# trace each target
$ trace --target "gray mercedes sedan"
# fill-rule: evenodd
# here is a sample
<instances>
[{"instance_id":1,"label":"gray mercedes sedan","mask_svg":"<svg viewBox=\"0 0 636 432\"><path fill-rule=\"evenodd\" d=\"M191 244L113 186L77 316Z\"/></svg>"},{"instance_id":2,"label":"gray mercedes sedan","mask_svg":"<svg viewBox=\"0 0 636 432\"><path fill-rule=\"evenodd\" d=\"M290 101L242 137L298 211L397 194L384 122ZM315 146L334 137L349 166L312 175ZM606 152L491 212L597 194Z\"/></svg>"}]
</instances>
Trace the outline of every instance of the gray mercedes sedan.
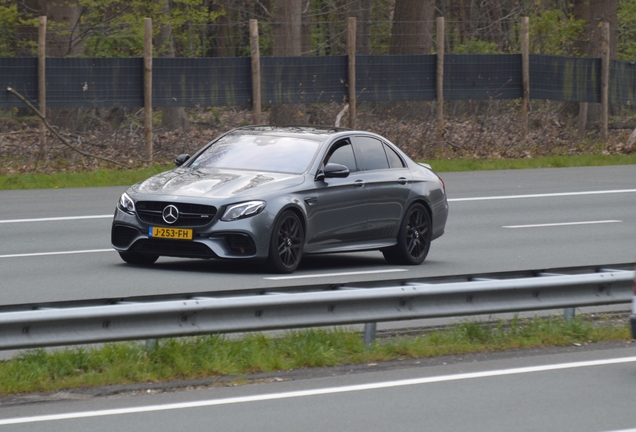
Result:
<instances>
[{"instance_id":1,"label":"gray mercedes sedan","mask_svg":"<svg viewBox=\"0 0 636 432\"><path fill-rule=\"evenodd\" d=\"M131 186L120 198L112 223L111 242L123 260L131 264L150 265L161 256L231 259L265 263L276 273L291 273L297 268L303 255L310 254L380 250L389 264L420 265L428 254L431 241L443 235L448 214L448 205L443 181L429 166L416 163L385 138L369 132L325 127L296 127L250 126L232 130L214 140L192 156L180 154L175 161L177 167Z\"/></svg>"}]
</instances>

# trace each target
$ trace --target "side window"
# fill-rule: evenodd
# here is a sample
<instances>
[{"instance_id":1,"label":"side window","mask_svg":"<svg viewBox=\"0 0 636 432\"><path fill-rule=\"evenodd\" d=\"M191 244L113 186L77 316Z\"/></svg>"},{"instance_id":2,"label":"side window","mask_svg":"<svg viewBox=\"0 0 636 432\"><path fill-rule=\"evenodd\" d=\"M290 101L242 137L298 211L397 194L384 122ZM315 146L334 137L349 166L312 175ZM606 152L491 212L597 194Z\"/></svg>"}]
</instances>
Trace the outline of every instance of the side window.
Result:
<instances>
[{"instance_id":1,"label":"side window","mask_svg":"<svg viewBox=\"0 0 636 432\"><path fill-rule=\"evenodd\" d=\"M386 144L384 144L384 148L389 162L390 168L403 168L404 164L402 160L396 152L390 147Z\"/></svg>"},{"instance_id":2,"label":"side window","mask_svg":"<svg viewBox=\"0 0 636 432\"><path fill-rule=\"evenodd\" d=\"M367 170L388 169L389 165L384 149L384 146L382 142L374 138L368 137L356 137L357 147L356 147L360 152L363 160L364 166Z\"/></svg>"},{"instance_id":3,"label":"side window","mask_svg":"<svg viewBox=\"0 0 636 432\"><path fill-rule=\"evenodd\" d=\"M335 163L343 165L349 168L349 172L353 172L357 171L357 168L353 150L351 143L348 141L340 141L332 146L329 150L324 162L325 166L328 163Z\"/></svg>"}]
</instances>

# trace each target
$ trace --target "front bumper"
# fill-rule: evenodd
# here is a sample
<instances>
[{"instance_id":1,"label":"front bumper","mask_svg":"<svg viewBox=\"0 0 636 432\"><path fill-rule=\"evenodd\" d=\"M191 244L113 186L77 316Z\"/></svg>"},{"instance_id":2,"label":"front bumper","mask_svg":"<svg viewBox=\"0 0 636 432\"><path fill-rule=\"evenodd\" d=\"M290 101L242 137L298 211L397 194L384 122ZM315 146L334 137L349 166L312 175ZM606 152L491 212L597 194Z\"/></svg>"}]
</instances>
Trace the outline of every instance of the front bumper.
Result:
<instances>
[{"instance_id":1,"label":"front bumper","mask_svg":"<svg viewBox=\"0 0 636 432\"><path fill-rule=\"evenodd\" d=\"M179 240L152 238L148 236L148 230L151 225L140 221L136 215L127 213L117 208L114 217L111 230L111 243L116 250L124 252L137 252L151 255L194 258L266 259L268 255L271 230L275 217L266 211L252 217L228 222L221 221L217 218L205 226L193 227L185 227L193 230L193 240Z\"/></svg>"}]
</instances>

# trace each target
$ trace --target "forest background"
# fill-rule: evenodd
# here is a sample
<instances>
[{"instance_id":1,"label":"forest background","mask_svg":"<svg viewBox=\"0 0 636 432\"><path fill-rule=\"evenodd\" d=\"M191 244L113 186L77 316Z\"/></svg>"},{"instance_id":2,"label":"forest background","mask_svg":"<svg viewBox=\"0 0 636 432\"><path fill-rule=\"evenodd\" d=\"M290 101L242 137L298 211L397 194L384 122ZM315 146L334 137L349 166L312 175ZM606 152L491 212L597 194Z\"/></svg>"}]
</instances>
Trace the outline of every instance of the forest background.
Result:
<instances>
[{"instance_id":1,"label":"forest background","mask_svg":"<svg viewBox=\"0 0 636 432\"><path fill-rule=\"evenodd\" d=\"M598 58L601 51L600 22L610 23L610 58L628 61L636 61L636 0L553 0L533 1L521 0L159 0L0 0L0 57L33 56L37 55L38 17L47 16L47 57L141 57L143 52L143 19L153 18L154 57L233 57L250 55L249 19L258 19L261 56L344 55L347 49L347 18L357 18L356 50L358 54L429 54L435 52L435 17L445 17L445 52L451 54L492 54L519 53L521 17L530 17L530 53ZM479 101L445 101L445 124L441 136L435 124L434 102L401 102L365 103L358 105L357 127L385 135L416 159L447 158L523 158L548 155L634 153L636 147L627 140L636 125L633 106L612 106L609 139L599 140L596 108L589 106L586 132L578 132L579 104L532 100L528 133L522 135L519 126L520 101L495 100ZM106 109L48 109L46 115L59 133L86 153L95 154L131 165L144 165L143 118L142 109L114 108ZM27 109L0 109L0 174L33 171L88 170L105 165L103 160L81 155L50 136L46 154L40 151L37 117ZM169 160L179 153L191 153L222 132L252 122L249 107L170 107L155 111L154 161ZM271 124L313 124L334 125L344 103L265 107L263 122Z\"/></svg>"}]
</instances>

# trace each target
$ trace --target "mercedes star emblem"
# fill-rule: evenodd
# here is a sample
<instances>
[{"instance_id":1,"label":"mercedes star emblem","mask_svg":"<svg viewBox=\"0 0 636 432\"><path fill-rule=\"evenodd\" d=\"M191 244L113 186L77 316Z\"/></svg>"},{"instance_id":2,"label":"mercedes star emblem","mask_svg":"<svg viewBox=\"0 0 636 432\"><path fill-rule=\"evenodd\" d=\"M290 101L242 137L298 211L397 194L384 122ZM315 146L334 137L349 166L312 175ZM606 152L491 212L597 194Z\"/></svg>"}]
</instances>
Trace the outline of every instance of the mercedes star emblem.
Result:
<instances>
[{"instance_id":1,"label":"mercedes star emblem","mask_svg":"<svg viewBox=\"0 0 636 432\"><path fill-rule=\"evenodd\" d=\"M179 211L177 207L173 205L169 205L164 208L162 213L163 219L167 224L174 224L177 220L179 216Z\"/></svg>"}]
</instances>

